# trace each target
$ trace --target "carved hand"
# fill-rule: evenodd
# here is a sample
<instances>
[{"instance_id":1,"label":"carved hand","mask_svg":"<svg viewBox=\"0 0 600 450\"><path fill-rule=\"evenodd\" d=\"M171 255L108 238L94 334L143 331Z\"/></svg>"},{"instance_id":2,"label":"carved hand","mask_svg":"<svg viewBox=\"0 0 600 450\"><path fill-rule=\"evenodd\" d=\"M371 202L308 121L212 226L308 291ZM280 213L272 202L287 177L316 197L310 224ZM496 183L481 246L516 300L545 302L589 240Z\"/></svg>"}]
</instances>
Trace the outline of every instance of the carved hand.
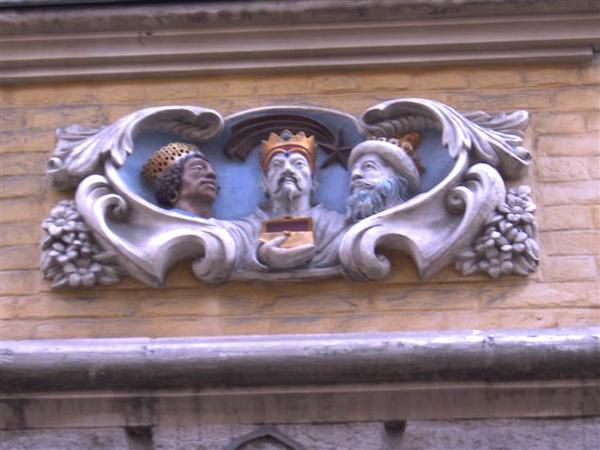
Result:
<instances>
[{"instance_id":1,"label":"carved hand","mask_svg":"<svg viewBox=\"0 0 600 450\"><path fill-rule=\"evenodd\" d=\"M258 257L260 262L272 269L287 269L297 267L308 263L314 256L316 252L316 247L312 244L308 244L290 248L284 248L280 247L288 238L288 236L280 236L269 241L261 245L258 250Z\"/></svg>"}]
</instances>

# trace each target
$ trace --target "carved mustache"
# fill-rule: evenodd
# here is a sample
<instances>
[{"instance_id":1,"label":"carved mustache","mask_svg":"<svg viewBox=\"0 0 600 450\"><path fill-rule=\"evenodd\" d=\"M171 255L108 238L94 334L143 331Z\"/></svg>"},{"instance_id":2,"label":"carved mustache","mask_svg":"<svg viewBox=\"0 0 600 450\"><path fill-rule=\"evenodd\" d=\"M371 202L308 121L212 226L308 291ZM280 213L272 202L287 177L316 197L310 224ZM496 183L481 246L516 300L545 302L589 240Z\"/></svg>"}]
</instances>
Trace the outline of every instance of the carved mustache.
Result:
<instances>
[{"instance_id":1,"label":"carved mustache","mask_svg":"<svg viewBox=\"0 0 600 450\"><path fill-rule=\"evenodd\" d=\"M368 181L362 177L353 177L351 181L351 184L352 190L359 188L364 189L372 189L376 186L374 184Z\"/></svg>"},{"instance_id":2,"label":"carved mustache","mask_svg":"<svg viewBox=\"0 0 600 450\"><path fill-rule=\"evenodd\" d=\"M289 171L287 171L282 174L278 180L278 186L275 192L275 194L279 193L283 187L283 186L286 181L292 181L295 185L298 190L300 190L300 184L299 186L300 181L298 177L293 173Z\"/></svg>"}]
</instances>

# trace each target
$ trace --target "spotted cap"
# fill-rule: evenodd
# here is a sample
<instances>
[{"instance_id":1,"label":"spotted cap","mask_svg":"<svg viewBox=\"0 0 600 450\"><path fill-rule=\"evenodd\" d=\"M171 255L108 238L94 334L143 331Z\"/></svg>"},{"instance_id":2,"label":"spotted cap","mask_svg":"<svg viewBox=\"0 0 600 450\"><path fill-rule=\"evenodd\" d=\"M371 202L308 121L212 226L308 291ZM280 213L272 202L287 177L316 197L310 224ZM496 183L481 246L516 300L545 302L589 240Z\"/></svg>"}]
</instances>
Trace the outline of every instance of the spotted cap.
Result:
<instances>
[{"instance_id":1,"label":"spotted cap","mask_svg":"<svg viewBox=\"0 0 600 450\"><path fill-rule=\"evenodd\" d=\"M143 174L144 178L150 185L154 185L157 179L164 174L165 171L176 164L181 159L190 154L194 153L198 154L201 158L206 159L205 155L195 145L184 143L176 143L178 142L165 145L155 152L148 160L143 167Z\"/></svg>"}]
</instances>

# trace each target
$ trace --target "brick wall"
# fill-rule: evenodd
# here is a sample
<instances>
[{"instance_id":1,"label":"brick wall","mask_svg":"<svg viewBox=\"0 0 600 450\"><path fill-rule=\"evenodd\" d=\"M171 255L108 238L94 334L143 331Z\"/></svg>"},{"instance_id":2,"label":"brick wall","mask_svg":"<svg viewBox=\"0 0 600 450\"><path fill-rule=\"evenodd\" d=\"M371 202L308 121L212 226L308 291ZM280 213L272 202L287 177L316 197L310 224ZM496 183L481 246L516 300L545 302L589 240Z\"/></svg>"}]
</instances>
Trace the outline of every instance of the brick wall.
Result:
<instances>
[{"instance_id":1,"label":"brick wall","mask_svg":"<svg viewBox=\"0 0 600 450\"><path fill-rule=\"evenodd\" d=\"M600 262L600 65L587 66L520 66L516 68L463 68L420 71L397 70L312 73L307 75L195 77L170 81L144 80L89 82L6 87L2 88L0 178L0 244L1 337L6 339L295 333L586 326L600 324L598 269ZM213 108L225 115L247 108L278 104L310 104L340 109L357 115L370 106L385 99L416 96L440 100L459 110L499 111L526 108L532 115L525 145L535 157L530 177L518 183L531 184L538 210L543 258L539 272L528 279L514 277L495 282L484 276L461 277L448 267L428 282L420 282L410 259L398 255L393 257L393 274L380 283L362 283L334 280L308 284L231 283L208 288L195 279L185 263L170 273L166 289L152 290L130 279L116 286L76 291L51 291L38 268L40 223L59 199L73 196L51 190L44 175L45 163L55 147L54 129L71 124L99 125L109 123L136 109L161 104L195 104Z\"/></svg>"}]
</instances>

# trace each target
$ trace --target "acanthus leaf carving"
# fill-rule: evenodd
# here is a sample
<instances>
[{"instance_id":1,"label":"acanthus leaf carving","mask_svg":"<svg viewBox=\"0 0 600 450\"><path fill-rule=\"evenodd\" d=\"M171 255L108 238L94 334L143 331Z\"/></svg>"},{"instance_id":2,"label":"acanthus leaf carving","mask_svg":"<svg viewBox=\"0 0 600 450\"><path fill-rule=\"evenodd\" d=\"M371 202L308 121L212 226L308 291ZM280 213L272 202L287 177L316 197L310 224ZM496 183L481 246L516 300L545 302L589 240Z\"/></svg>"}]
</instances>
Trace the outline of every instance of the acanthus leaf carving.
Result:
<instances>
[{"instance_id":1,"label":"acanthus leaf carving","mask_svg":"<svg viewBox=\"0 0 600 450\"><path fill-rule=\"evenodd\" d=\"M117 167L123 165L128 155L134 151L134 142L136 137L149 128L158 131L168 132L195 143L200 143L210 139L223 129L223 119L216 111L194 106L168 106L142 109L123 117L111 125L104 127L90 127L75 125L57 130L57 145L54 156L48 161L47 172L55 188L61 190L72 188L88 175L101 172L103 162L108 156Z\"/></svg>"},{"instance_id":2,"label":"acanthus leaf carving","mask_svg":"<svg viewBox=\"0 0 600 450\"><path fill-rule=\"evenodd\" d=\"M185 258L193 258L193 272L200 279L208 283L217 283L227 280L233 267L235 246L231 237L216 221L197 218L165 214L157 208L148 207L141 203L128 202L120 195L114 191L106 178L99 175L90 175L80 185L76 194L76 201L79 210L100 241L115 252L120 263L132 276L149 285L160 286L164 284L167 272L174 263ZM128 228L134 229L135 233L129 232Z\"/></svg>"},{"instance_id":3,"label":"acanthus leaf carving","mask_svg":"<svg viewBox=\"0 0 600 450\"><path fill-rule=\"evenodd\" d=\"M421 277L426 279L454 260L460 251L477 236L478 231L488 216L503 200L505 193L504 183L496 170L487 164L476 164L465 173L462 183L457 186L454 180L463 176L460 169L450 176L446 186L427 196L419 196L408 202L357 223L346 234L340 246L340 260L347 276L354 279L380 279L389 273L390 263L381 251L397 250L410 255L414 261Z\"/></svg>"},{"instance_id":4,"label":"acanthus leaf carving","mask_svg":"<svg viewBox=\"0 0 600 450\"><path fill-rule=\"evenodd\" d=\"M424 99L398 99L383 102L366 110L360 118L360 124L367 133L380 137L390 137L411 131L432 128L442 129L442 141L452 157L457 157L459 150L468 150L473 162L484 162L498 169L502 175L508 178L517 178L526 174L531 157L529 152L521 146L523 142L523 133L528 123L528 113L522 110L509 113L490 114L478 111L461 114L452 108L437 101Z\"/></svg>"}]
</instances>

